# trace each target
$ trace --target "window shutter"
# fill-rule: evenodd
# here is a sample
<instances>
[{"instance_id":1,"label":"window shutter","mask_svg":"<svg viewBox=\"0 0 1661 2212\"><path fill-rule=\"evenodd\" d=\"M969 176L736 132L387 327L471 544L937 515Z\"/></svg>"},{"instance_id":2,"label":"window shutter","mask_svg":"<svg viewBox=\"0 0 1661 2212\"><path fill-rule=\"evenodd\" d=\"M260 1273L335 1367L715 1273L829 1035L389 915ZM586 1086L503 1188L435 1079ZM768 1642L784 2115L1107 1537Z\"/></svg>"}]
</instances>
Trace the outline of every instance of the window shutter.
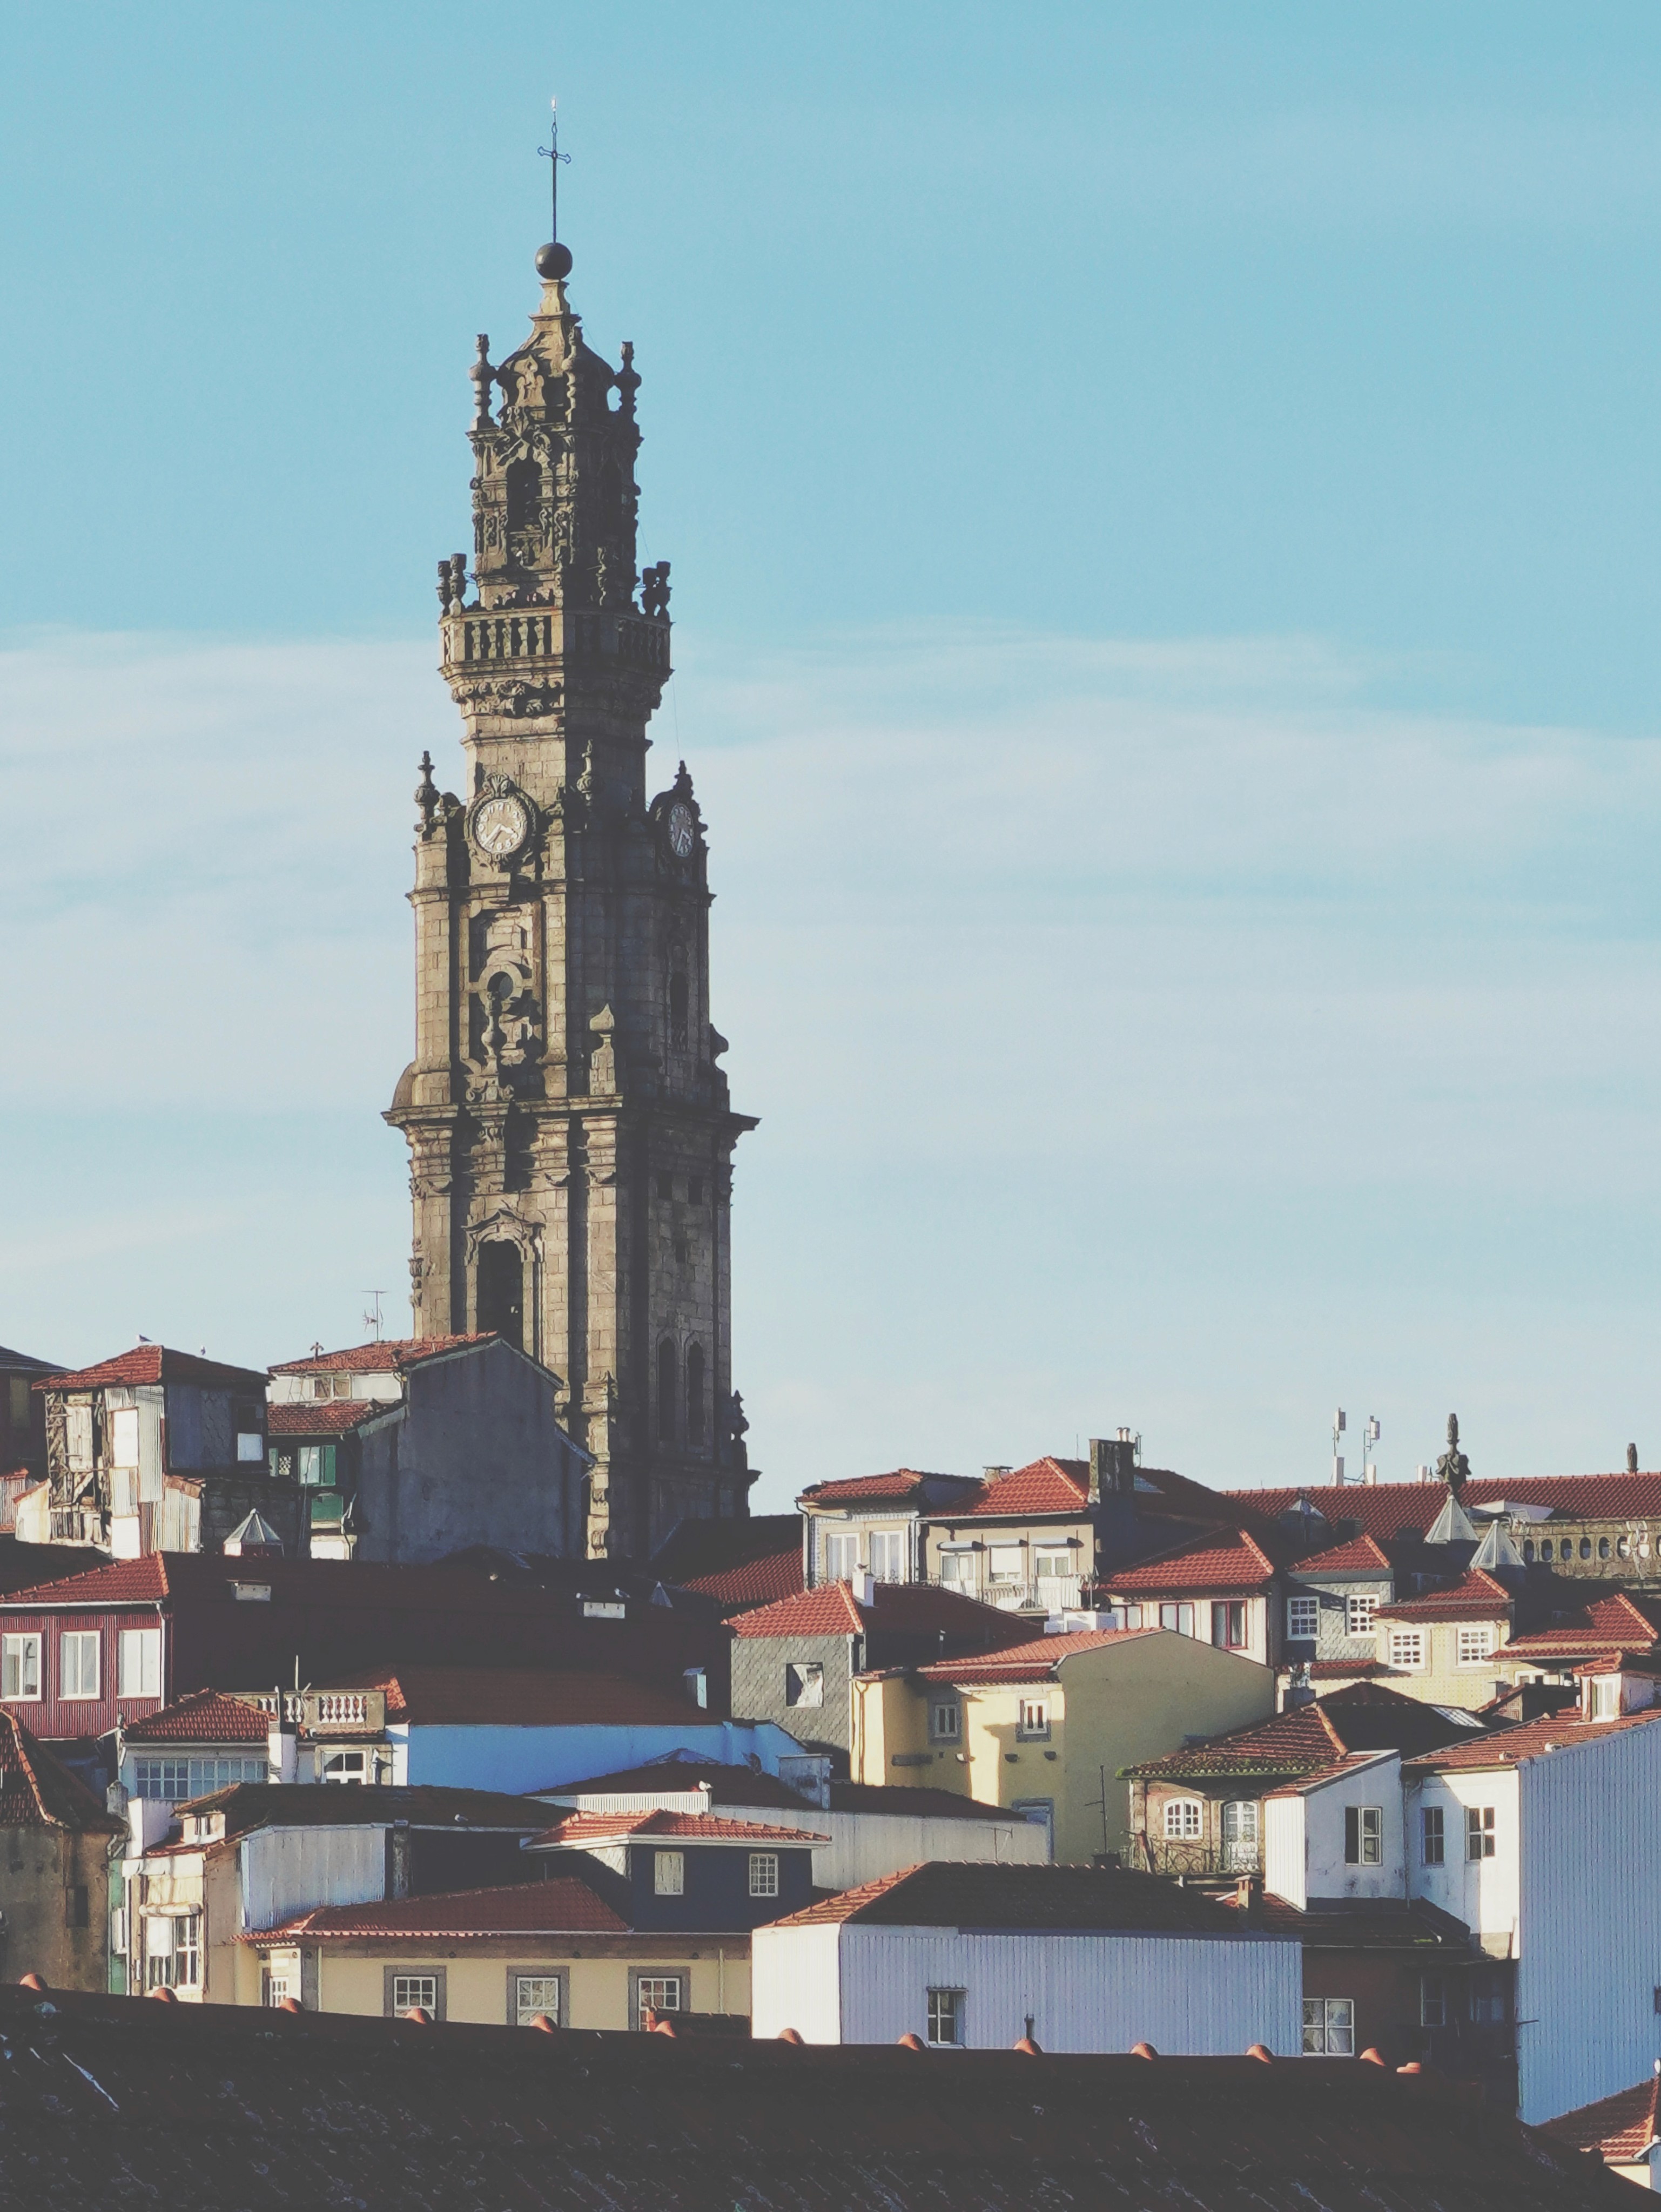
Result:
<instances>
[{"instance_id":1,"label":"window shutter","mask_svg":"<svg viewBox=\"0 0 1661 2212\"><path fill-rule=\"evenodd\" d=\"M1360 1818L1359 1807L1348 1807L1345 1811L1345 1860L1347 1864L1359 1864L1360 1858Z\"/></svg>"}]
</instances>

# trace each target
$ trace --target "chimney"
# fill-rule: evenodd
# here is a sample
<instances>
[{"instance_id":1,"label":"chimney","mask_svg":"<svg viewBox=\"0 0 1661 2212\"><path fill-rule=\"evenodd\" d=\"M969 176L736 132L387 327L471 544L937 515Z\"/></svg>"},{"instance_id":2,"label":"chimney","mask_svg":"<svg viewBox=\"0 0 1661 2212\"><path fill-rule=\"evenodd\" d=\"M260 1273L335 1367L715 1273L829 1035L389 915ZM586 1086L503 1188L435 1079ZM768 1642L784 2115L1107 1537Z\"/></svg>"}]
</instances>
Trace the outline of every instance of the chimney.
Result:
<instances>
[{"instance_id":1,"label":"chimney","mask_svg":"<svg viewBox=\"0 0 1661 2212\"><path fill-rule=\"evenodd\" d=\"M1250 1923L1259 1917L1263 1888L1262 1876L1256 1875L1247 1875L1239 1878L1236 1885L1235 1904L1243 1918Z\"/></svg>"},{"instance_id":2,"label":"chimney","mask_svg":"<svg viewBox=\"0 0 1661 2212\"><path fill-rule=\"evenodd\" d=\"M851 1580L851 1593L856 1603L863 1607L872 1606L874 1599L874 1577L869 1568L858 1569Z\"/></svg>"},{"instance_id":3,"label":"chimney","mask_svg":"<svg viewBox=\"0 0 1661 2212\"><path fill-rule=\"evenodd\" d=\"M297 1717L289 1717L284 1692L279 1685L275 1692L275 1705L268 1726L268 1779L273 1784L293 1784L297 1780L298 1756Z\"/></svg>"},{"instance_id":4,"label":"chimney","mask_svg":"<svg viewBox=\"0 0 1661 2212\"><path fill-rule=\"evenodd\" d=\"M1639 1457L1638 1448L1635 1443L1629 1443L1627 1448L1626 1463L1628 1474L1636 1474L1639 1470Z\"/></svg>"},{"instance_id":5,"label":"chimney","mask_svg":"<svg viewBox=\"0 0 1661 2212\"><path fill-rule=\"evenodd\" d=\"M1114 1439L1092 1438L1089 1444L1089 1503L1098 1505L1106 1496L1129 1496L1134 1492L1136 1439L1128 1429L1121 1428Z\"/></svg>"}]
</instances>

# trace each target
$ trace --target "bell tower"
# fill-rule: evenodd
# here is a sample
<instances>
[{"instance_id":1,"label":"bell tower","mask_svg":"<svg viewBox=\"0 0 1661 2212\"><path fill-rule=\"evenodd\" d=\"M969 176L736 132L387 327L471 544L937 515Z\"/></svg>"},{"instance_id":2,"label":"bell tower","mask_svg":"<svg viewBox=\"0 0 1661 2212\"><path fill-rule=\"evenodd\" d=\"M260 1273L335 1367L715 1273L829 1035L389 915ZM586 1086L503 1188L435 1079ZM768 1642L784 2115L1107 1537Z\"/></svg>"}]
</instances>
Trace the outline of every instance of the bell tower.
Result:
<instances>
[{"instance_id":1,"label":"bell tower","mask_svg":"<svg viewBox=\"0 0 1661 2212\"><path fill-rule=\"evenodd\" d=\"M411 1301L420 1335L498 1328L562 1377L564 1425L593 1456L587 1519L589 1554L643 1557L682 1518L745 1515L750 1482L742 1407L731 1376L729 1215L733 1148L755 1119L732 1112L709 997L706 830L686 768L648 799L646 728L670 673L669 563L636 570L636 374L628 343L616 370L588 347L566 294L571 253L556 242L535 257L543 291L526 342L498 364L481 336L472 369L473 553L439 563L441 668L463 719L464 795L440 791L423 757L416 848L417 1050L386 1116L409 1142L413 1212Z\"/></svg>"}]
</instances>

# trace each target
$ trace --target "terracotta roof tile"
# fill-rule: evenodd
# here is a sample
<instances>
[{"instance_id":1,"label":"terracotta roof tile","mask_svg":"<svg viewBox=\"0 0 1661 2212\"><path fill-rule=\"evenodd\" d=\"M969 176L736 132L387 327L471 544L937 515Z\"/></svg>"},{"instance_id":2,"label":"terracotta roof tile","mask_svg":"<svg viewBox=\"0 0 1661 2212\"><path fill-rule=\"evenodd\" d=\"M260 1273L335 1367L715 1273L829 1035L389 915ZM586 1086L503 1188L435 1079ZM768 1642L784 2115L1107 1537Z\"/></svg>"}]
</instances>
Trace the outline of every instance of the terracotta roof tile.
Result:
<instances>
[{"instance_id":1,"label":"terracotta roof tile","mask_svg":"<svg viewBox=\"0 0 1661 2212\"><path fill-rule=\"evenodd\" d=\"M1276 1565L1256 1539L1244 1531L1216 1530L1173 1553L1103 1576L1103 1587L1115 1597L1153 1592L1254 1589L1274 1579Z\"/></svg>"},{"instance_id":2,"label":"terracotta roof tile","mask_svg":"<svg viewBox=\"0 0 1661 2212\"><path fill-rule=\"evenodd\" d=\"M1424 1535L1447 1501L1445 1485L1436 1482L1250 1489L1219 1493L1226 1503L1278 1518L1296 1510L1301 1496L1336 1529L1349 1522L1383 1542L1401 1535ZM1555 1507L1570 1517L1661 1519L1661 1473L1615 1474L1468 1480L1460 1494L1465 1508L1507 1502Z\"/></svg>"},{"instance_id":3,"label":"terracotta roof tile","mask_svg":"<svg viewBox=\"0 0 1661 2212\"><path fill-rule=\"evenodd\" d=\"M315 1908L271 1928L245 1932L239 1940L264 1948L303 1939L307 1942L382 1938L442 1942L472 1937L629 1932L629 1925L578 1876L560 1875L545 1881L421 1896L375 1903Z\"/></svg>"},{"instance_id":4,"label":"terracotta roof tile","mask_svg":"<svg viewBox=\"0 0 1661 2212\"><path fill-rule=\"evenodd\" d=\"M489 1342L496 1332L477 1332L420 1339L381 1340L273 1365L272 1375L365 1372L399 1373L426 1360L465 1346Z\"/></svg>"},{"instance_id":5,"label":"terracotta roof tile","mask_svg":"<svg viewBox=\"0 0 1661 2212\"><path fill-rule=\"evenodd\" d=\"M173 1742L206 1744L244 1742L263 1746L267 1742L271 1722L267 1713L250 1701L210 1690L192 1693L143 1718L128 1723L124 1732L127 1743Z\"/></svg>"},{"instance_id":6,"label":"terracotta roof tile","mask_svg":"<svg viewBox=\"0 0 1661 2212\"><path fill-rule=\"evenodd\" d=\"M1321 1575L1341 1575L1389 1572L1392 1563L1378 1542L1372 1536L1365 1534L1297 1560L1295 1571L1299 1577L1312 1578Z\"/></svg>"},{"instance_id":7,"label":"terracotta roof tile","mask_svg":"<svg viewBox=\"0 0 1661 2212\"><path fill-rule=\"evenodd\" d=\"M803 1587L801 1522L794 1513L739 1519L683 1522L653 1556L651 1565L666 1582L709 1597L727 1611L753 1608L798 1593Z\"/></svg>"},{"instance_id":8,"label":"terracotta roof tile","mask_svg":"<svg viewBox=\"0 0 1661 2212\"><path fill-rule=\"evenodd\" d=\"M745 1821L719 1815L691 1814L661 1808L629 1813L573 1812L534 1837L530 1849L587 1848L593 1844L643 1838L703 1844L765 1844L812 1845L830 1841L826 1832Z\"/></svg>"},{"instance_id":9,"label":"terracotta roof tile","mask_svg":"<svg viewBox=\"0 0 1661 2212\"><path fill-rule=\"evenodd\" d=\"M167 1560L175 1554L151 1553L137 1559L109 1562L86 1571L7 1592L3 1601L9 1606L28 1606L45 1601L68 1601L89 1607L108 1604L158 1601L168 1594Z\"/></svg>"},{"instance_id":10,"label":"terracotta roof tile","mask_svg":"<svg viewBox=\"0 0 1661 2212\"><path fill-rule=\"evenodd\" d=\"M1046 1455L989 1482L980 1495L954 1510L965 1518L983 1516L1026 1516L1060 1513L1076 1515L1088 1506L1089 1463Z\"/></svg>"},{"instance_id":11,"label":"terracotta roof tile","mask_svg":"<svg viewBox=\"0 0 1661 2212\"><path fill-rule=\"evenodd\" d=\"M1062 1865L927 1862L867 1882L771 1923L779 1928L855 1921L864 1924L1067 1931L1070 1929L1202 1932L1239 1935L1239 1919L1213 1899L1155 1875L1136 1871Z\"/></svg>"},{"instance_id":12,"label":"terracotta roof tile","mask_svg":"<svg viewBox=\"0 0 1661 2212\"><path fill-rule=\"evenodd\" d=\"M1636 2164L1658 2137L1658 2099L1661 2097L1661 2077L1653 2075L1631 2087L1542 2124L1542 2133L1579 2150L1597 2149L1606 2163Z\"/></svg>"},{"instance_id":13,"label":"terracotta roof tile","mask_svg":"<svg viewBox=\"0 0 1661 2212\"><path fill-rule=\"evenodd\" d=\"M1661 1722L1661 1707L1608 1720L1587 1721L1579 1717L1578 1709L1571 1706L1567 1711L1500 1729L1414 1758L1410 1764L1415 1772L1501 1766L1578 1747L1609 1734Z\"/></svg>"},{"instance_id":14,"label":"terracotta roof tile","mask_svg":"<svg viewBox=\"0 0 1661 2212\"><path fill-rule=\"evenodd\" d=\"M1412 1620L1510 1619L1512 1599L1504 1585L1483 1570L1469 1570L1445 1587L1377 1607L1377 1619Z\"/></svg>"},{"instance_id":15,"label":"terracotta roof tile","mask_svg":"<svg viewBox=\"0 0 1661 2212\"><path fill-rule=\"evenodd\" d=\"M1375 1657L1353 1660L1334 1659L1318 1659L1309 1663L1307 1671L1310 1680L1349 1680L1384 1671L1380 1662Z\"/></svg>"},{"instance_id":16,"label":"terracotta roof tile","mask_svg":"<svg viewBox=\"0 0 1661 2212\"><path fill-rule=\"evenodd\" d=\"M821 1506L855 1505L885 1501L923 1500L928 1483L961 1484L971 1492L981 1486L981 1478L956 1476L903 1468L869 1476L836 1480L812 1486L800 1494L803 1505Z\"/></svg>"},{"instance_id":17,"label":"terracotta roof tile","mask_svg":"<svg viewBox=\"0 0 1661 2212\"><path fill-rule=\"evenodd\" d=\"M1264 1775L1314 1772L1353 1753L1390 1748L1409 1754L1469 1738L1467 1724L1449 1719L1435 1706L1381 1685L1362 1682L1320 1699L1286 1710L1268 1720L1216 1736L1208 1744L1188 1746L1125 1770L1139 1778L1189 1778L1248 1772Z\"/></svg>"},{"instance_id":18,"label":"terracotta roof tile","mask_svg":"<svg viewBox=\"0 0 1661 2212\"><path fill-rule=\"evenodd\" d=\"M122 1820L108 1814L97 1797L9 1712L0 1708L0 1828L49 1827L79 1832L114 1832L125 1827Z\"/></svg>"},{"instance_id":19,"label":"terracotta roof tile","mask_svg":"<svg viewBox=\"0 0 1661 2212\"><path fill-rule=\"evenodd\" d=\"M1649 1649L1661 1634L1661 1626L1652 1616L1661 1612L1661 1601L1621 1591L1604 1594L1566 1617L1552 1617L1516 1630L1498 1656L1504 1658L1543 1656L1597 1650Z\"/></svg>"},{"instance_id":20,"label":"terracotta roof tile","mask_svg":"<svg viewBox=\"0 0 1661 2212\"><path fill-rule=\"evenodd\" d=\"M332 1399L328 1401L296 1401L272 1402L267 1409L267 1432L271 1437L339 1436L373 1419L399 1410L401 1401L397 1399L374 1401Z\"/></svg>"},{"instance_id":21,"label":"terracotta roof tile","mask_svg":"<svg viewBox=\"0 0 1661 2212\"><path fill-rule=\"evenodd\" d=\"M874 1583L871 1601L856 1600L848 1583L825 1583L733 1619L733 1633L742 1638L859 1633L870 1629L934 1632L977 1639L989 1650L1029 1639L1032 1624L952 1590L929 1583Z\"/></svg>"},{"instance_id":22,"label":"terracotta roof tile","mask_svg":"<svg viewBox=\"0 0 1661 2212\"><path fill-rule=\"evenodd\" d=\"M145 1344L85 1369L46 1376L33 1384L34 1390L51 1392L94 1389L108 1385L134 1385L195 1382L244 1386L263 1398L266 1379L265 1372L219 1363L154 1344Z\"/></svg>"},{"instance_id":23,"label":"terracotta roof tile","mask_svg":"<svg viewBox=\"0 0 1661 2212\"><path fill-rule=\"evenodd\" d=\"M922 1679L952 1682L963 1686L1049 1680L1059 1664L1084 1652L1123 1644L1140 1638L1175 1632L1153 1627L1113 1631L1086 1631L1026 1639L1005 1650L930 1662L916 1670Z\"/></svg>"}]
</instances>

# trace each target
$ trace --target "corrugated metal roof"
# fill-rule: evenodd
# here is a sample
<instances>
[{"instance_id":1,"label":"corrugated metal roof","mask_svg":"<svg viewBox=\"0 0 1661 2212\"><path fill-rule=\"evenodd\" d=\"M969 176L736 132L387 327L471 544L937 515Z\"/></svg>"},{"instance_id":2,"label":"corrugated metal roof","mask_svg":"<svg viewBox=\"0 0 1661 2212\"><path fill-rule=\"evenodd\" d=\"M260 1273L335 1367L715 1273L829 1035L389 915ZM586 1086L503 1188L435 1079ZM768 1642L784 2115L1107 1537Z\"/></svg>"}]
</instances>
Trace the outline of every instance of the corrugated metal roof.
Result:
<instances>
[{"instance_id":1,"label":"corrugated metal roof","mask_svg":"<svg viewBox=\"0 0 1661 2212\"><path fill-rule=\"evenodd\" d=\"M0 2073L0 2196L18 2205L116 2205L136 2197L173 2212L223 2212L226 2206L353 2206L360 2212L569 2212L602 2204L620 2212L1062 2212L1183 2205L1189 2212L1289 2212L1387 2206L1390 2212L1618 2212L1631 2188L1597 2163L1431 2075L1402 2076L1354 2059L1158 2059L802 2046L729 2039L453 2026L33 1991L0 1989L0 2020L14 2056Z\"/></svg>"}]
</instances>

